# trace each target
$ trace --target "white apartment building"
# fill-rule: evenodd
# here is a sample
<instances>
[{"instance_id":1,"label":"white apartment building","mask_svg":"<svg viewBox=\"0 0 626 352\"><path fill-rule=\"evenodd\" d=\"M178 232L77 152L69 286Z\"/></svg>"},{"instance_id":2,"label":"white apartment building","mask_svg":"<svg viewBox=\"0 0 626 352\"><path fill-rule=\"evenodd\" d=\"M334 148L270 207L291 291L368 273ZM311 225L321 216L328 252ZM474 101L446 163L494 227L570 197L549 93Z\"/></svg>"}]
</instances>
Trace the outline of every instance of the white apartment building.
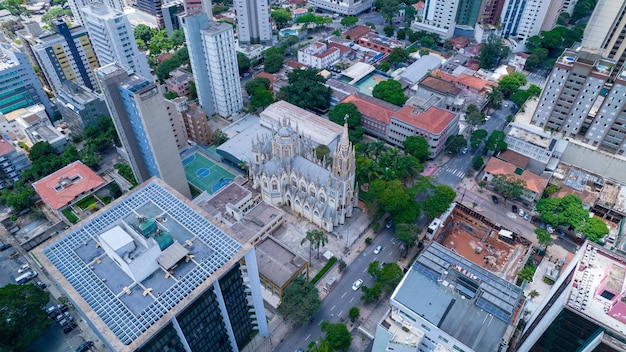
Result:
<instances>
[{"instance_id":1,"label":"white apartment building","mask_svg":"<svg viewBox=\"0 0 626 352\"><path fill-rule=\"evenodd\" d=\"M298 51L298 62L308 66L320 69L329 66L340 58L340 50L337 48L328 48L326 44L321 42L314 42Z\"/></svg>"},{"instance_id":2,"label":"white apartment building","mask_svg":"<svg viewBox=\"0 0 626 352\"><path fill-rule=\"evenodd\" d=\"M258 43L271 45L272 41L272 32L270 16L271 9L268 0L234 0L234 7L236 11L237 19L237 33L240 44L253 44Z\"/></svg>"},{"instance_id":3,"label":"white apartment building","mask_svg":"<svg viewBox=\"0 0 626 352\"><path fill-rule=\"evenodd\" d=\"M342 1L332 0L309 0L308 3L311 8L324 10L348 16L354 16L366 11L370 10L374 5L374 0L346 0Z\"/></svg>"},{"instance_id":4,"label":"white apartment building","mask_svg":"<svg viewBox=\"0 0 626 352\"><path fill-rule=\"evenodd\" d=\"M81 25L84 25L84 17L82 11L90 6L91 0L68 0L69 5L73 15L74 15L74 21ZM123 11L124 7L124 0L101 0L103 4L110 8L121 11Z\"/></svg>"},{"instance_id":5,"label":"white apartment building","mask_svg":"<svg viewBox=\"0 0 626 352\"><path fill-rule=\"evenodd\" d=\"M502 36L511 40L516 44L512 51L523 51L525 48L525 42L530 37L539 34L551 4L551 0L506 0L504 4L501 16L501 24ZM552 10L550 13L554 13ZM550 23L552 20L548 20Z\"/></svg>"},{"instance_id":6,"label":"white apartment building","mask_svg":"<svg viewBox=\"0 0 626 352\"><path fill-rule=\"evenodd\" d=\"M459 4L459 0L426 0L424 8L424 15L421 22L413 22L412 27L416 30L423 30L437 34L443 39L447 39L453 36L456 23L455 20Z\"/></svg>"},{"instance_id":7,"label":"white apartment building","mask_svg":"<svg viewBox=\"0 0 626 352\"><path fill-rule=\"evenodd\" d=\"M116 62L125 67L133 69L138 75L150 79L153 77L145 54L138 49L130 23L123 12L115 9L110 8L102 3L95 2L83 9L83 16L84 26L87 28L92 45L95 51L101 66L104 66Z\"/></svg>"}]
</instances>

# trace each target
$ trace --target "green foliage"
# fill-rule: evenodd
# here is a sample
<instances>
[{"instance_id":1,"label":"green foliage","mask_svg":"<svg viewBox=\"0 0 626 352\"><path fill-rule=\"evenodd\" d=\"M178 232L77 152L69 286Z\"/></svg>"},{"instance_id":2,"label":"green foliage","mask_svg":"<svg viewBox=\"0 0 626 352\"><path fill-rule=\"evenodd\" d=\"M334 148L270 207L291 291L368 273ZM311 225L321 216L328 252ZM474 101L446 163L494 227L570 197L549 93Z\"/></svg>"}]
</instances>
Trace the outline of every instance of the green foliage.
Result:
<instances>
[{"instance_id":1,"label":"green foliage","mask_svg":"<svg viewBox=\"0 0 626 352\"><path fill-rule=\"evenodd\" d=\"M173 56L173 57L164 61L157 67L156 74L158 79L162 84L169 76L170 72L180 67L182 63L177 56Z\"/></svg>"},{"instance_id":2,"label":"green foliage","mask_svg":"<svg viewBox=\"0 0 626 352\"><path fill-rule=\"evenodd\" d=\"M397 30L396 35L397 39L400 40L405 40L406 38L406 29L402 28L401 28Z\"/></svg>"},{"instance_id":3,"label":"green foliage","mask_svg":"<svg viewBox=\"0 0 626 352\"><path fill-rule=\"evenodd\" d=\"M184 31L180 29L175 29L172 33L169 39L171 40L172 44L176 47L178 47L184 44L185 44L185 40Z\"/></svg>"},{"instance_id":4,"label":"green foliage","mask_svg":"<svg viewBox=\"0 0 626 352\"><path fill-rule=\"evenodd\" d=\"M326 81L323 77L319 75L316 69L311 68L295 70L287 75L289 84L280 90L278 97L302 108L312 110L316 109L323 110L329 107L330 103L331 89L324 85Z\"/></svg>"},{"instance_id":5,"label":"green foliage","mask_svg":"<svg viewBox=\"0 0 626 352\"><path fill-rule=\"evenodd\" d=\"M175 56L181 61L182 65L185 65L189 63L189 55L187 47L183 47L176 51Z\"/></svg>"},{"instance_id":6,"label":"green foliage","mask_svg":"<svg viewBox=\"0 0 626 352\"><path fill-rule=\"evenodd\" d=\"M401 83L392 79L390 79L378 83L373 89L372 94L374 97L385 101L398 106L403 106L407 99L403 92Z\"/></svg>"},{"instance_id":7,"label":"green foliage","mask_svg":"<svg viewBox=\"0 0 626 352\"><path fill-rule=\"evenodd\" d=\"M465 115L465 121L474 128L476 126L483 124L484 122L485 115L478 109L476 105L472 104L471 104L467 107Z\"/></svg>"},{"instance_id":8,"label":"green foliage","mask_svg":"<svg viewBox=\"0 0 626 352\"><path fill-rule=\"evenodd\" d=\"M533 265L525 265L522 270L519 272L518 277L521 281L532 282L537 267Z\"/></svg>"},{"instance_id":9,"label":"green foliage","mask_svg":"<svg viewBox=\"0 0 626 352\"><path fill-rule=\"evenodd\" d=\"M341 323L336 323L322 322L321 326L321 330L327 334L325 338L329 343L331 348L335 350L347 351L350 346L352 341L352 337L345 324Z\"/></svg>"},{"instance_id":10,"label":"green foliage","mask_svg":"<svg viewBox=\"0 0 626 352\"><path fill-rule=\"evenodd\" d=\"M97 202L94 196L93 195L89 195L87 196L75 203L75 205L79 207L80 209L84 211L84 210L88 209L91 204L95 204Z\"/></svg>"},{"instance_id":11,"label":"green foliage","mask_svg":"<svg viewBox=\"0 0 626 352\"><path fill-rule=\"evenodd\" d=\"M548 198L555 194L560 190L560 186L556 185L549 185L544 189L543 198Z\"/></svg>"},{"instance_id":12,"label":"green foliage","mask_svg":"<svg viewBox=\"0 0 626 352\"><path fill-rule=\"evenodd\" d=\"M221 5L216 5L212 7L212 13L214 16L228 11L230 7Z\"/></svg>"},{"instance_id":13,"label":"green foliage","mask_svg":"<svg viewBox=\"0 0 626 352\"><path fill-rule=\"evenodd\" d=\"M522 193L526 186L526 182L522 179L518 177L511 175L501 174L503 175L496 175L491 182L492 182L495 191L501 194L505 200L509 199L513 199L519 197Z\"/></svg>"},{"instance_id":14,"label":"green foliage","mask_svg":"<svg viewBox=\"0 0 626 352\"><path fill-rule=\"evenodd\" d=\"M448 137L446 141L446 150L451 153L454 154L458 153L460 150L467 146L467 141L464 136L460 135L453 135Z\"/></svg>"},{"instance_id":15,"label":"green foliage","mask_svg":"<svg viewBox=\"0 0 626 352\"><path fill-rule=\"evenodd\" d=\"M253 111L259 108L264 108L268 106L274 102L274 99L272 91L265 89L261 87L258 87L253 94L250 100L250 107Z\"/></svg>"},{"instance_id":16,"label":"green foliage","mask_svg":"<svg viewBox=\"0 0 626 352\"><path fill-rule=\"evenodd\" d=\"M245 89L248 94L249 95L253 95L254 93L258 88L269 89L271 83L269 79L262 77L257 77L245 83Z\"/></svg>"},{"instance_id":17,"label":"green foliage","mask_svg":"<svg viewBox=\"0 0 626 352\"><path fill-rule=\"evenodd\" d=\"M138 184L133 173L131 168L127 165L122 163L118 163L114 165L114 167L123 178L130 182L133 187L137 186Z\"/></svg>"},{"instance_id":18,"label":"green foliage","mask_svg":"<svg viewBox=\"0 0 626 352\"><path fill-rule=\"evenodd\" d=\"M517 72L512 72L502 78L499 82L499 88L502 92L505 97L509 97L514 93L521 87L527 83L527 79L525 75L521 73Z\"/></svg>"},{"instance_id":19,"label":"green foliage","mask_svg":"<svg viewBox=\"0 0 626 352\"><path fill-rule=\"evenodd\" d=\"M263 52L264 60L264 71L268 73L275 73L279 71L282 67L284 60L285 48L279 47L273 47L268 49Z\"/></svg>"},{"instance_id":20,"label":"green foliage","mask_svg":"<svg viewBox=\"0 0 626 352\"><path fill-rule=\"evenodd\" d=\"M480 170L484 164L484 162L483 158L479 155L475 155L472 159L472 167L476 170Z\"/></svg>"},{"instance_id":21,"label":"green foliage","mask_svg":"<svg viewBox=\"0 0 626 352\"><path fill-rule=\"evenodd\" d=\"M609 233L609 229L604 221L595 217L587 219L585 224L580 230L581 233L588 238L593 241L597 241Z\"/></svg>"},{"instance_id":22,"label":"green foliage","mask_svg":"<svg viewBox=\"0 0 626 352\"><path fill-rule=\"evenodd\" d=\"M597 0L579 0L574 7L573 12L571 18L571 22L575 22L591 14L596 6Z\"/></svg>"},{"instance_id":23,"label":"green foliage","mask_svg":"<svg viewBox=\"0 0 626 352\"><path fill-rule=\"evenodd\" d=\"M401 241L409 248L414 247L419 239L419 234L421 233L421 229L416 225L412 223L401 223L396 226L395 236Z\"/></svg>"},{"instance_id":24,"label":"green foliage","mask_svg":"<svg viewBox=\"0 0 626 352\"><path fill-rule=\"evenodd\" d=\"M43 309L50 299L48 293L31 284L21 285L9 284L0 288L0 329L0 350L7 351L26 351L31 344L38 340L42 333L48 329L53 322L47 317Z\"/></svg>"},{"instance_id":25,"label":"green foliage","mask_svg":"<svg viewBox=\"0 0 626 352\"><path fill-rule=\"evenodd\" d=\"M287 320L295 323L296 324L304 325L310 321L314 313L318 311L321 303L317 289L314 284L307 282L303 277L297 277L282 293L282 301L278 308L279 313Z\"/></svg>"},{"instance_id":26,"label":"green foliage","mask_svg":"<svg viewBox=\"0 0 626 352\"><path fill-rule=\"evenodd\" d=\"M354 16L348 16L343 18L342 18L340 22L341 24L342 25L346 27L351 27L357 24L359 19L358 17Z\"/></svg>"},{"instance_id":27,"label":"green foliage","mask_svg":"<svg viewBox=\"0 0 626 352\"><path fill-rule=\"evenodd\" d=\"M154 36L154 32L151 28L144 24L138 24L133 31L135 39L144 41L145 43L149 43L153 36Z\"/></svg>"},{"instance_id":28,"label":"green foliage","mask_svg":"<svg viewBox=\"0 0 626 352\"><path fill-rule=\"evenodd\" d=\"M415 201L413 192L409 189L404 188L400 180L393 179L389 181L379 180L374 181L370 186L370 191L376 203L376 205L380 207L378 211L387 212L394 218L397 223L410 222L414 220L419 214L419 204Z\"/></svg>"},{"instance_id":29,"label":"green foliage","mask_svg":"<svg viewBox=\"0 0 626 352\"><path fill-rule=\"evenodd\" d=\"M433 219L441 214L447 210L456 197L456 192L450 187L446 185L439 185L434 188L434 192L427 197L422 203L422 207L425 213L429 219Z\"/></svg>"},{"instance_id":30,"label":"green foliage","mask_svg":"<svg viewBox=\"0 0 626 352\"><path fill-rule=\"evenodd\" d=\"M310 251L309 262L311 262L311 253L312 249L317 249L317 258L319 258L319 251L321 247L328 243L328 236L321 230L318 229L308 230L305 237L301 241L301 245L303 245L307 242L309 242Z\"/></svg>"},{"instance_id":31,"label":"green foliage","mask_svg":"<svg viewBox=\"0 0 626 352\"><path fill-rule=\"evenodd\" d=\"M337 261L337 258L333 256L330 259L325 265L315 276L311 281L311 284L315 285L332 267Z\"/></svg>"},{"instance_id":32,"label":"green foliage","mask_svg":"<svg viewBox=\"0 0 626 352\"><path fill-rule=\"evenodd\" d=\"M331 151L329 147L327 145L321 144L315 148L316 158L321 161L322 160L329 155Z\"/></svg>"},{"instance_id":33,"label":"green foliage","mask_svg":"<svg viewBox=\"0 0 626 352\"><path fill-rule=\"evenodd\" d=\"M529 99L531 95L528 91L524 90L519 90L514 93L510 95L510 99L516 106L521 107L523 106L525 102Z\"/></svg>"},{"instance_id":34,"label":"green foliage","mask_svg":"<svg viewBox=\"0 0 626 352\"><path fill-rule=\"evenodd\" d=\"M391 23L393 19L394 16L398 13L399 13L400 7L400 1L398 0L384 0L386 1L382 1L382 3L380 7L377 6L378 12L380 13L387 23Z\"/></svg>"},{"instance_id":35,"label":"green foliage","mask_svg":"<svg viewBox=\"0 0 626 352\"><path fill-rule=\"evenodd\" d=\"M242 75L250 69L251 65L250 59L245 55L241 53L237 53L238 70L240 75Z\"/></svg>"},{"instance_id":36,"label":"green foliage","mask_svg":"<svg viewBox=\"0 0 626 352\"><path fill-rule=\"evenodd\" d=\"M72 12L69 10L65 10L61 7L51 7L41 18L41 22L45 23L50 27L52 27L52 20L62 17L72 17Z\"/></svg>"},{"instance_id":37,"label":"green foliage","mask_svg":"<svg viewBox=\"0 0 626 352\"><path fill-rule=\"evenodd\" d=\"M473 131L470 137L470 146L473 148L478 148L488 136L488 132L486 130L482 129L478 129Z\"/></svg>"},{"instance_id":38,"label":"green foliage","mask_svg":"<svg viewBox=\"0 0 626 352\"><path fill-rule=\"evenodd\" d=\"M390 70L390 66L389 62L385 61L386 62L381 63L378 69L383 72L388 72Z\"/></svg>"},{"instance_id":39,"label":"green foliage","mask_svg":"<svg viewBox=\"0 0 626 352\"><path fill-rule=\"evenodd\" d=\"M552 239L549 233L545 230L540 228L536 228L534 231L537 237L539 245L543 246L547 246L551 243Z\"/></svg>"},{"instance_id":40,"label":"green foliage","mask_svg":"<svg viewBox=\"0 0 626 352\"><path fill-rule=\"evenodd\" d=\"M487 39L485 43L481 46L479 50L480 54L480 68L488 69L492 69L496 67L501 60L507 57L509 50L504 44L504 43L500 37L494 34L490 34Z\"/></svg>"},{"instance_id":41,"label":"green foliage","mask_svg":"<svg viewBox=\"0 0 626 352\"><path fill-rule=\"evenodd\" d=\"M354 306L349 309L348 316L351 322L353 322L353 323L359 318L360 314L360 310L358 307Z\"/></svg>"},{"instance_id":42,"label":"green foliage","mask_svg":"<svg viewBox=\"0 0 626 352\"><path fill-rule=\"evenodd\" d=\"M541 91L542 91L540 87L532 83L526 91L532 96L538 97L541 93Z\"/></svg>"},{"instance_id":43,"label":"green foliage","mask_svg":"<svg viewBox=\"0 0 626 352\"><path fill-rule=\"evenodd\" d=\"M309 25L312 24L316 26L324 25L325 24L332 23L332 18L324 16L317 16L310 12L308 13L300 16L295 19L295 23L299 23L304 24L303 28L308 28Z\"/></svg>"},{"instance_id":44,"label":"green foliage","mask_svg":"<svg viewBox=\"0 0 626 352\"><path fill-rule=\"evenodd\" d=\"M391 25L386 25L383 29L383 31L387 37L391 37L394 35L395 31L395 26Z\"/></svg>"},{"instance_id":45,"label":"green foliage","mask_svg":"<svg viewBox=\"0 0 626 352\"><path fill-rule=\"evenodd\" d=\"M498 130L494 130L489 136L485 144L487 150L495 152L500 152L506 150L508 146L506 142L504 141L505 137L505 132Z\"/></svg>"},{"instance_id":46,"label":"green foliage","mask_svg":"<svg viewBox=\"0 0 626 352\"><path fill-rule=\"evenodd\" d=\"M71 208L68 207L64 209L63 208L62 213L67 219L69 221L73 224L77 223L79 220L79 219L75 214Z\"/></svg>"},{"instance_id":47,"label":"green foliage","mask_svg":"<svg viewBox=\"0 0 626 352\"><path fill-rule=\"evenodd\" d=\"M24 7L25 2L21 0L5 0L0 3L0 9L8 10L13 16L18 16L21 14L26 14L27 12L25 5ZM43 19L43 17L41 22L45 22Z\"/></svg>"},{"instance_id":48,"label":"green foliage","mask_svg":"<svg viewBox=\"0 0 626 352\"><path fill-rule=\"evenodd\" d=\"M172 91L167 91L165 95L165 98L169 100L170 100L174 99L178 97L178 94L176 92Z\"/></svg>"},{"instance_id":49,"label":"green foliage","mask_svg":"<svg viewBox=\"0 0 626 352\"><path fill-rule=\"evenodd\" d=\"M409 56L408 52L404 49L400 47L395 47L388 56L387 58L387 62L391 64L399 63L401 62L405 62L409 57Z\"/></svg>"},{"instance_id":50,"label":"green foliage","mask_svg":"<svg viewBox=\"0 0 626 352\"><path fill-rule=\"evenodd\" d=\"M194 100L197 99L197 90L196 85L194 81L190 81L189 84L189 98L190 100Z\"/></svg>"},{"instance_id":51,"label":"green foliage","mask_svg":"<svg viewBox=\"0 0 626 352\"><path fill-rule=\"evenodd\" d=\"M13 212L17 213L23 210L30 208L33 204L33 198L35 194L33 187L29 184L22 181L17 181L11 189L7 189L0 191L0 203L12 208Z\"/></svg>"},{"instance_id":52,"label":"green foliage","mask_svg":"<svg viewBox=\"0 0 626 352\"><path fill-rule=\"evenodd\" d=\"M395 263L385 263L381 267L377 261L373 261L368 267L368 273L375 277L375 282L372 287L362 286L361 289L363 293L361 299L367 304L377 302L384 292L390 293L394 290L401 280L403 276L403 270Z\"/></svg>"},{"instance_id":53,"label":"green foliage","mask_svg":"<svg viewBox=\"0 0 626 352\"><path fill-rule=\"evenodd\" d=\"M422 164L429 158L430 154L428 142L424 137L420 136L408 136L403 142L403 146L406 152L418 159Z\"/></svg>"},{"instance_id":54,"label":"green foliage","mask_svg":"<svg viewBox=\"0 0 626 352\"><path fill-rule=\"evenodd\" d=\"M228 136L220 129L216 129L213 133L211 137L211 144L215 146L218 146L224 143L228 140Z\"/></svg>"},{"instance_id":55,"label":"green foliage","mask_svg":"<svg viewBox=\"0 0 626 352\"><path fill-rule=\"evenodd\" d=\"M278 30L282 29L283 28L291 21L292 17L290 12L286 10L281 9L279 10L275 10L271 11L271 13L270 17L274 23L275 23Z\"/></svg>"},{"instance_id":56,"label":"green foliage","mask_svg":"<svg viewBox=\"0 0 626 352\"><path fill-rule=\"evenodd\" d=\"M311 341L307 347L307 348L306 352L334 352L334 349L331 347L329 342L325 339L320 338L318 341Z\"/></svg>"},{"instance_id":57,"label":"green foliage","mask_svg":"<svg viewBox=\"0 0 626 352\"><path fill-rule=\"evenodd\" d=\"M330 120L342 126L346 122L345 118L347 115L348 130L350 141L354 144L361 142L364 130L361 126L361 121L362 115L354 104L350 103L340 103L331 108L328 113L329 120Z\"/></svg>"},{"instance_id":58,"label":"green foliage","mask_svg":"<svg viewBox=\"0 0 626 352\"><path fill-rule=\"evenodd\" d=\"M497 108L502 102L504 97L501 90L497 88L492 88L486 95L487 101L489 106L493 108Z\"/></svg>"},{"instance_id":59,"label":"green foliage","mask_svg":"<svg viewBox=\"0 0 626 352\"><path fill-rule=\"evenodd\" d=\"M582 204L582 200L578 196L569 194L561 198L543 198L538 201L536 205L536 209L541 215L541 219L542 221L555 227L562 225L570 226L579 232L585 225L589 217L589 212L585 210Z\"/></svg>"}]
</instances>

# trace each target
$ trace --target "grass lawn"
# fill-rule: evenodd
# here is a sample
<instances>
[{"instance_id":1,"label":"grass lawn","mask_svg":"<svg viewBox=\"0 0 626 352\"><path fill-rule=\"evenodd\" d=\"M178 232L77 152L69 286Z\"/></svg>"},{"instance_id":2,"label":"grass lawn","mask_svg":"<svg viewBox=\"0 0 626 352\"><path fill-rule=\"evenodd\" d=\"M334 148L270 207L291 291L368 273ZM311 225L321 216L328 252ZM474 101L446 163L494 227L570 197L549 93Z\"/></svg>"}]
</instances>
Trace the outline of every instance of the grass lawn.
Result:
<instances>
[{"instance_id":1,"label":"grass lawn","mask_svg":"<svg viewBox=\"0 0 626 352\"><path fill-rule=\"evenodd\" d=\"M74 224L74 223L78 222L79 218L75 215L73 211L68 207L69 208L65 208L62 212L65 217L72 223Z\"/></svg>"},{"instance_id":2,"label":"grass lawn","mask_svg":"<svg viewBox=\"0 0 626 352\"><path fill-rule=\"evenodd\" d=\"M95 204L97 201L93 195L89 195L87 196L75 203L75 205L79 207L81 210L85 211L91 204Z\"/></svg>"}]
</instances>

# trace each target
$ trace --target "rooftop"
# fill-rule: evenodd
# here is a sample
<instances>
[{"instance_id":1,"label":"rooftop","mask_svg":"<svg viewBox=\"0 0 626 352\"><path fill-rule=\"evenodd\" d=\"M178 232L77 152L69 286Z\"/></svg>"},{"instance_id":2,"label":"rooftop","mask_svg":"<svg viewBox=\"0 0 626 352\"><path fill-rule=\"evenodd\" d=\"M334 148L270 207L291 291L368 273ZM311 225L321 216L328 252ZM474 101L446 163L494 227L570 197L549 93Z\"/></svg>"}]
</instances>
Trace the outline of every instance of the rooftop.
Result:
<instances>
[{"instance_id":1,"label":"rooftop","mask_svg":"<svg viewBox=\"0 0 626 352\"><path fill-rule=\"evenodd\" d=\"M58 210L69 204L77 198L105 184L105 180L80 161L76 161L63 168L33 183L35 190L45 203L53 209Z\"/></svg>"},{"instance_id":2,"label":"rooftop","mask_svg":"<svg viewBox=\"0 0 626 352\"><path fill-rule=\"evenodd\" d=\"M276 221L284 217L284 212L280 209L264 202L260 202L246 214L242 220L234 224L231 229L234 234L233 236L241 242L245 241L249 242L255 240L268 224L274 223Z\"/></svg>"},{"instance_id":3,"label":"rooftop","mask_svg":"<svg viewBox=\"0 0 626 352\"><path fill-rule=\"evenodd\" d=\"M399 108L393 105L372 97L367 96L363 94L358 93L350 95L344 99L341 103L351 103L355 105L360 113L364 115L382 122L386 124L390 124L390 118Z\"/></svg>"},{"instance_id":4,"label":"rooftop","mask_svg":"<svg viewBox=\"0 0 626 352\"><path fill-rule=\"evenodd\" d=\"M400 76L411 84L415 84L424 78L427 74L431 72L437 68L442 65L442 59L436 56L432 55L426 55L421 57L416 61L406 68L406 70Z\"/></svg>"},{"instance_id":5,"label":"rooftop","mask_svg":"<svg viewBox=\"0 0 626 352\"><path fill-rule=\"evenodd\" d=\"M507 328L512 322L518 308L518 303L523 294L521 288L501 278L437 243L433 241L419 256L392 295L392 303L397 302L442 330L476 351L496 351ZM415 299L419 292L419 299Z\"/></svg>"},{"instance_id":6,"label":"rooftop","mask_svg":"<svg viewBox=\"0 0 626 352\"><path fill-rule=\"evenodd\" d=\"M241 259L247 246L239 243L224 230L210 222L201 210L158 178L152 178L87 219L75 225L60 238L55 237L36 249L35 254L76 306L103 336L114 350L135 350L164 326L171 321L171 317L183 310L193 297L204 291L226 270ZM183 245L190 255L184 260L178 261L175 268L165 269L162 264L172 265L184 252L179 245ZM169 244L157 237L166 237L170 239ZM114 231L120 235L112 236L108 231Z\"/></svg>"},{"instance_id":7,"label":"rooftop","mask_svg":"<svg viewBox=\"0 0 626 352\"><path fill-rule=\"evenodd\" d=\"M458 117L457 114L435 107L431 107L423 111L421 109L410 106L406 106L395 112L393 116L396 119L420 129L427 131L434 134L438 134L442 132L444 128L454 121Z\"/></svg>"},{"instance_id":8,"label":"rooftop","mask_svg":"<svg viewBox=\"0 0 626 352\"><path fill-rule=\"evenodd\" d=\"M527 189L538 194L542 194L549 181L548 179L526 170L522 170L513 164L495 157L490 158L485 167L485 171L493 175L507 175L523 179L526 183L526 189Z\"/></svg>"},{"instance_id":9,"label":"rooftop","mask_svg":"<svg viewBox=\"0 0 626 352\"><path fill-rule=\"evenodd\" d=\"M425 87L443 94L457 95L462 91L451 83L432 76L427 76L419 83L419 87Z\"/></svg>"},{"instance_id":10,"label":"rooftop","mask_svg":"<svg viewBox=\"0 0 626 352\"><path fill-rule=\"evenodd\" d=\"M541 129L535 126L519 124L513 121L509 126L506 134L509 136L534 145L548 150L552 143L553 138L548 134Z\"/></svg>"},{"instance_id":11,"label":"rooftop","mask_svg":"<svg viewBox=\"0 0 626 352\"><path fill-rule=\"evenodd\" d=\"M505 151L499 154L498 157L500 159L508 162L515 165L517 167L525 170L528 165L530 158L510 150L505 150Z\"/></svg>"},{"instance_id":12,"label":"rooftop","mask_svg":"<svg viewBox=\"0 0 626 352\"><path fill-rule=\"evenodd\" d=\"M87 86L80 85L72 81L64 81L61 90L62 94L58 94L65 99L69 99L79 104L85 104L89 102L94 100L99 99L98 95L86 87Z\"/></svg>"},{"instance_id":13,"label":"rooftop","mask_svg":"<svg viewBox=\"0 0 626 352\"><path fill-rule=\"evenodd\" d=\"M18 59L15 54L15 49L9 44L0 42L0 71L19 65L20 63Z\"/></svg>"},{"instance_id":14,"label":"rooftop","mask_svg":"<svg viewBox=\"0 0 626 352\"><path fill-rule=\"evenodd\" d=\"M373 31L370 27L364 25L360 25L355 27L354 27L344 32L342 35L343 38L348 38L349 36L349 39L355 41L361 37Z\"/></svg>"},{"instance_id":15,"label":"rooftop","mask_svg":"<svg viewBox=\"0 0 626 352\"><path fill-rule=\"evenodd\" d=\"M10 141L5 140L4 138L0 137L0 156L3 156L11 153L15 151L15 149L12 145Z\"/></svg>"},{"instance_id":16,"label":"rooftop","mask_svg":"<svg viewBox=\"0 0 626 352\"><path fill-rule=\"evenodd\" d=\"M272 237L270 236L255 246L258 268L259 266L259 274L270 280L273 283L280 287L284 287L302 267L306 265L306 260Z\"/></svg>"}]
</instances>

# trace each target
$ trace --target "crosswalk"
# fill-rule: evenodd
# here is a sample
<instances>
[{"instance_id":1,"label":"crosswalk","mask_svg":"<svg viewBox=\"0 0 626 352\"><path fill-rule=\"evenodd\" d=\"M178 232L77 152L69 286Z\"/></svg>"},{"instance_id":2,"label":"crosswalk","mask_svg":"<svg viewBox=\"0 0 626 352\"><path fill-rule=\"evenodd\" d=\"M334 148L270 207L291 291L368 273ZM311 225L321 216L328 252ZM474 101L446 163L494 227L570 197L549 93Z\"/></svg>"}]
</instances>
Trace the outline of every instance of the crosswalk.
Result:
<instances>
[{"instance_id":1,"label":"crosswalk","mask_svg":"<svg viewBox=\"0 0 626 352\"><path fill-rule=\"evenodd\" d=\"M460 178L462 178L465 176L465 172L462 170L454 168L447 168L447 167L441 170L451 174L452 174Z\"/></svg>"}]
</instances>

